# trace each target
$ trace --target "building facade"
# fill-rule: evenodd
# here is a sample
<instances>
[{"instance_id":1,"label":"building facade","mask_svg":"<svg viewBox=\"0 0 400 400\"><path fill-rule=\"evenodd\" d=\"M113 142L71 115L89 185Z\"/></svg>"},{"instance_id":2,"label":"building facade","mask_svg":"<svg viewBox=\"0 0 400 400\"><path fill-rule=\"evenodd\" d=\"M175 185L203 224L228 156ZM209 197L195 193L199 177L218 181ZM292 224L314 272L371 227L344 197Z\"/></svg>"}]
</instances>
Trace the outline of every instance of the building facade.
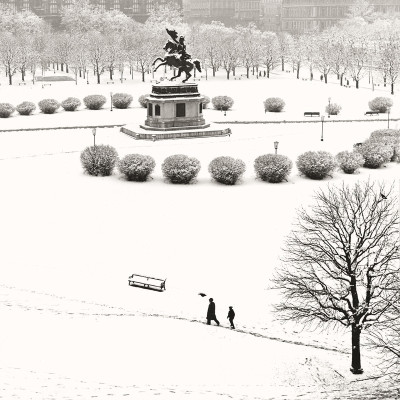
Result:
<instances>
[{"instance_id":1,"label":"building facade","mask_svg":"<svg viewBox=\"0 0 400 400\"><path fill-rule=\"evenodd\" d=\"M282 0L261 0L261 16L262 28L266 31L277 32L281 30L281 20Z\"/></svg>"},{"instance_id":2,"label":"building facade","mask_svg":"<svg viewBox=\"0 0 400 400\"><path fill-rule=\"evenodd\" d=\"M282 30L295 34L309 32L315 30L321 31L331 26L335 25L346 17L349 12L349 7L355 4L354 0L283 0L282 5L281 24ZM371 0L370 3L375 12L389 13L400 12L400 0Z\"/></svg>"},{"instance_id":3,"label":"building facade","mask_svg":"<svg viewBox=\"0 0 400 400\"><path fill-rule=\"evenodd\" d=\"M62 7L67 7L73 2L70 0L0 0L0 3L4 4L18 12L26 10L31 11L56 27L60 26L61 19L60 15ZM103 10L118 10L140 22L145 22L148 17L150 12L159 0L90 0L90 3L95 4ZM178 5L182 6L182 1L178 1Z\"/></svg>"}]
</instances>

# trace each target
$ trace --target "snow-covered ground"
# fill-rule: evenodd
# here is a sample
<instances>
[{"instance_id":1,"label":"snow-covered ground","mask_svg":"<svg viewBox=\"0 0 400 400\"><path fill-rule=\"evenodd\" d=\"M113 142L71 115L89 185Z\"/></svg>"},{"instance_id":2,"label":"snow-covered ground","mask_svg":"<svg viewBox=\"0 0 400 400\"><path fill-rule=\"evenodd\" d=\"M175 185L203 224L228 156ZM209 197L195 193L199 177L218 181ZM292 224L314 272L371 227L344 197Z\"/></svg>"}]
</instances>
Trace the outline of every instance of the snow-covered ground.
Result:
<instances>
[{"instance_id":1,"label":"snow-covered ground","mask_svg":"<svg viewBox=\"0 0 400 400\"><path fill-rule=\"evenodd\" d=\"M377 170L362 169L359 174L347 175L338 172L324 181L312 181L299 176L295 166L287 183L269 184L254 179L253 162L258 155L273 152L273 141L279 140L279 153L287 155L293 160L304 151L321 149L337 153L366 138L372 130L386 127L386 121L324 124L324 142L320 142L321 124L234 124L232 137L151 142L137 141L119 132L118 128L98 129L95 142L113 145L121 156L136 152L153 156L157 164L152 180L144 183L127 182L115 171L114 176L99 178L85 176L80 165L80 151L94 141L90 129L7 132L0 133L0 231L1 253L0 317L3 325L0 335L0 398L38 399L113 398L152 398L257 399L304 398L308 399L395 398L395 389L380 379L367 379L380 375L372 353L362 348L364 375L356 378L350 372L350 333L341 331L313 332L293 324L280 325L270 311L276 295L268 286L278 262L283 238L288 234L298 207L311 204L314 191L330 184L350 183L371 178L397 184L400 164L392 164ZM287 101L287 115L294 119L304 111L304 96L316 102L308 106L314 108L326 98L326 86L356 113L366 111L367 89L354 90L313 82L297 82L280 75L263 86L258 81L200 81L200 90L208 95L227 94L235 98L235 110L225 118L238 121L273 118L262 110L262 98L278 95ZM18 116L1 121L1 129L23 128L37 122L36 128L77 120L77 127L108 120L120 125L145 118L143 108L125 110L81 111L69 114ZM184 186L168 184L163 179L160 166L166 155L185 153L200 160L202 167L196 183ZM238 157L247 163L247 170L240 185L228 187L212 182L207 171L208 163L219 154ZM167 278L167 291L160 293L129 287L127 279L131 273ZM214 298L221 327L204 325L209 296ZM51 88L31 90L36 97L44 91L64 94L60 98L78 94L53 83ZM237 331L229 330L226 315L231 304L236 312ZM209 109L205 116L208 121L224 120L223 114ZM137 96L149 90L149 84L137 84ZM109 88L102 84L89 93L106 93ZM7 98L12 95L21 100L36 100L19 96L8 87ZM319 102L308 92L314 86ZM309 85L305 94L301 85Z\"/></svg>"}]
</instances>

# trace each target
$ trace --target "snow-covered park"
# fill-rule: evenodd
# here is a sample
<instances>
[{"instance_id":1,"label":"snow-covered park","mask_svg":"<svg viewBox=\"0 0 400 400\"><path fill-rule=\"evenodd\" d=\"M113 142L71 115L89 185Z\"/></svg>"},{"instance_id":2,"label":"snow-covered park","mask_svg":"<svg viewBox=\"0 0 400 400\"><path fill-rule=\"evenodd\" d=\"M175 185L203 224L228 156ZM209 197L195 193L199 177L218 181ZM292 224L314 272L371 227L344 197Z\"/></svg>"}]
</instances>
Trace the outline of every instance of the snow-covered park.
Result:
<instances>
[{"instance_id":1,"label":"snow-covered park","mask_svg":"<svg viewBox=\"0 0 400 400\"><path fill-rule=\"evenodd\" d=\"M382 377L376 353L362 347L363 376L355 376L350 373L350 331L311 331L299 325L277 321L271 309L278 296L271 288L270 280L280 262L281 248L300 206L312 207L314 192L320 188L371 179L398 185L400 165L394 162L375 170L363 169L351 176L336 170L332 177L317 182L299 175L294 160L307 150L327 150L334 155L366 139L373 130L387 128L387 117L365 117L369 100L377 96L391 96L381 86L372 91L366 80L360 89L340 87L333 79L330 84L295 79L294 74L275 72L271 78L226 80L223 75L198 81L199 91L207 96L228 95L236 102L227 115L210 108L204 111L205 121L223 123L233 129L231 137L156 141L137 141L119 131L119 125L144 122L146 112L135 100L130 109L110 111L108 102L100 111L81 110L47 115L37 112L28 117L16 115L0 121L1 242L0 329L0 398L37 399L107 398L240 399L395 399L397 389ZM108 144L116 148L120 157L132 153L152 155L157 167L148 183L127 182L116 170L110 177L94 177L84 174L80 162L80 151L93 143L92 126L117 125L97 128L96 144ZM130 93L135 99L151 90L151 83L127 80L123 83L56 82L42 88L39 82L22 86L1 86L0 101L15 104L52 97L60 101L72 95L81 99L88 94ZM295 164L287 182L272 185L256 179L253 164L258 155L274 152L273 141L279 141L278 153L287 155ZM194 184L174 185L164 181L160 164L171 154L187 154L200 160L202 168ZM233 187L213 182L206 168L213 158L223 155L242 159L248 166L241 182ZM128 276L134 273L167 279L167 291L160 293L128 286ZM319 111L323 114L329 98L342 106L342 114L325 119L323 138L321 118L304 118L304 111ZM283 113L264 113L263 102L267 97L281 97L287 103ZM208 298L213 296L221 327L205 325ZM396 93L389 127L397 127L400 103ZM236 310L236 331L230 330L226 316L230 305Z\"/></svg>"}]
</instances>

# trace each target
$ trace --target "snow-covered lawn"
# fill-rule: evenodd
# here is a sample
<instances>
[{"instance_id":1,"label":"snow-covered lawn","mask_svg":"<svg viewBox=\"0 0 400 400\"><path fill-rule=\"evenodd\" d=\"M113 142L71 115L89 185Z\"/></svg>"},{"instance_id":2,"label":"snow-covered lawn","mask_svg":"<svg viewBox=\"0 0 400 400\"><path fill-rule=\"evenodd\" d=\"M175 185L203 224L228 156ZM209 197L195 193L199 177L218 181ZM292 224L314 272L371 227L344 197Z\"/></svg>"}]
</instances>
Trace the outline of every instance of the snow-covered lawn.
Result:
<instances>
[{"instance_id":1,"label":"snow-covered lawn","mask_svg":"<svg viewBox=\"0 0 400 400\"><path fill-rule=\"evenodd\" d=\"M158 395L163 398L250 399L293 398L301 394L310 399L341 398L360 392L363 399L378 398L374 386L381 381L369 380L355 383L350 371L350 333L341 331L311 332L297 325L275 321L270 309L277 296L268 286L278 262L283 239L289 232L298 207L311 204L314 191L330 184L352 183L358 180L375 179L398 185L400 165L392 163L378 170L362 169L359 174L348 175L338 172L324 181L312 181L300 176L294 167L287 183L269 184L254 179L253 162L257 156L274 151L273 142L279 140L279 153L287 155L295 162L298 155L307 150L326 150L336 154L367 138L371 131L385 127L385 122L325 123L324 142L320 142L321 124L234 124L232 137L151 142L137 141L119 132L118 128L98 129L95 142L113 145L121 157L129 153L150 154L158 163L152 179L144 183L127 182L116 172L110 177L91 177L84 174L80 165L80 151L94 141L90 129L0 133L0 233L1 253L0 317L3 327L0 331L0 381L5 382L0 397L25 399L97 397L132 398L145 399ZM241 87L243 80L230 82L230 86L220 79L218 86L207 80L207 94L233 94L238 116L228 115L229 120L248 118L266 119L260 102L266 96L256 79ZM161 173L161 164L166 156L181 153L200 159L202 169L195 184L181 186L165 183ZM240 185L229 187L212 182L207 170L208 162L220 155L235 156L246 162L248 168ZM167 279L167 291L160 293L129 287L127 279L132 272ZM144 109L81 112L69 114L59 113L65 123L80 115L107 116L116 123L132 113L144 120ZM209 296L214 298L222 328L204 325ZM363 348L364 379L378 374L372 354ZM34 115L3 120L21 128L36 118L43 121L54 116ZM288 112L300 92L292 93L290 86L276 79L287 95ZM237 332L227 329L228 305L236 310ZM367 101L360 91L360 98L341 98L363 112L357 101ZM225 118L210 109L205 118L211 121ZM106 92L109 88L101 86L89 93ZM307 83L300 84L323 87L320 82Z\"/></svg>"}]
</instances>

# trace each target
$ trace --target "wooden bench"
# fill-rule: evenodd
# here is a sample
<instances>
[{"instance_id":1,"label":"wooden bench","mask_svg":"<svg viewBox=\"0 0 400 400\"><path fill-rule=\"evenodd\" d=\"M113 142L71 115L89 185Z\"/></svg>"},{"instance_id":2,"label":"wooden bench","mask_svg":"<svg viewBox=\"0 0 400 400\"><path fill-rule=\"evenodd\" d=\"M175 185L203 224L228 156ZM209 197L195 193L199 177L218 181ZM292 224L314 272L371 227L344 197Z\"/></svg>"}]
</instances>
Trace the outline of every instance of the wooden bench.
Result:
<instances>
[{"instance_id":1,"label":"wooden bench","mask_svg":"<svg viewBox=\"0 0 400 400\"><path fill-rule=\"evenodd\" d=\"M114 81L107 81L107 84L114 84Z\"/></svg>"},{"instance_id":2,"label":"wooden bench","mask_svg":"<svg viewBox=\"0 0 400 400\"><path fill-rule=\"evenodd\" d=\"M42 88L44 88L46 86L51 86L51 83L44 83L46 84L42 84Z\"/></svg>"},{"instance_id":3,"label":"wooden bench","mask_svg":"<svg viewBox=\"0 0 400 400\"><path fill-rule=\"evenodd\" d=\"M319 117L320 116L320 112L304 112L304 116L306 117L309 116L311 117L315 116Z\"/></svg>"},{"instance_id":4,"label":"wooden bench","mask_svg":"<svg viewBox=\"0 0 400 400\"><path fill-rule=\"evenodd\" d=\"M161 291L166 290L166 284L165 286L166 279L160 279L141 275L135 274L133 274L128 278L129 286L134 286L143 288L153 290Z\"/></svg>"},{"instance_id":5,"label":"wooden bench","mask_svg":"<svg viewBox=\"0 0 400 400\"><path fill-rule=\"evenodd\" d=\"M372 116L373 115L378 115L378 117L380 113L375 111L366 111L364 115L368 115Z\"/></svg>"},{"instance_id":6,"label":"wooden bench","mask_svg":"<svg viewBox=\"0 0 400 400\"><path fill-rule=\"evenodd\" d=\"M18 86L19 85L26 85L26 82L19 82Z\"/></svg>"},{"instance_id":7,"label":"wooden bench","mask_svg":"<svg viewBox=\"0 0 400 400\"><path fill-rule=\"evenodd\" d=\"M240 75L239 77L234 77L234 80L241 80L241 79Z\"/></svg>"}]
</instances>

